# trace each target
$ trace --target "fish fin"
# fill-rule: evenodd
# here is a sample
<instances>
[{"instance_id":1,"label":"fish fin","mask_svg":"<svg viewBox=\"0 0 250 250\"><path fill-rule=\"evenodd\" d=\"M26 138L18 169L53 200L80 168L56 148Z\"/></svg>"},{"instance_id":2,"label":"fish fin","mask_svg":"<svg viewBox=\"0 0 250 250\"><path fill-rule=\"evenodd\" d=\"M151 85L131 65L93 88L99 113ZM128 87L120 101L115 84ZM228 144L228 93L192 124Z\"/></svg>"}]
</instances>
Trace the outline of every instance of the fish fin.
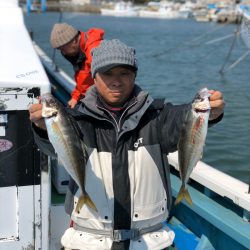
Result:
<instances>
[{"instance_id":1,"label":"fish fin","mask_svg":"<svg viewBox=\"0 0 250 250\"><path fill-rule=\"evenodd\" d=\"M188 203L190 205L192 205L192 200L188 191L185 187L186 186L181 186L181 187L178 194L174 204L176 205L179 204L184 198Z\"/></svg>"},{"instance_id":2,"label":"fish fin","mask_svg":"<svg viewBox=\"0 0 250 250\"><path fill-rule=\"evenodd\" d=\"M77 213L80 213L80 211L85 202L85 197L82 195L81 195L78 200L75 210Z\"/></svg>"},{"instance_id":3,"label":"fish fin","mask_svg":"<svg viewBox=\"0 0 250 250\"><path fill-rule=\"evenodd\" d=\"M81 144L81 148L83 153L85 164L86 165L88 157L87 148L85 144L82 140L80 140Z\"/></svg>"},{"instance_id":4,"label":"fish fin","mask_svg":"<svg viewBox=\"0 0 250 250\"><path fill-rule=\"evenodd\" d=\"M198 131L199 131L203 124L204 123L204 119L202 117L198 117L198 118L195 123L192 129L191 136L191 140L192 144L195 144L195 140L197 132Z\"/></svg>"},{"instance_id":5,"label":"fish fin","mask_svg":"<svg viewBox=\"0 0 250 250\"><path fill-rule=\"evenodd\" d=\"M80 211L84 204L85 204L89 207L96 211L97 213L98 211L95 205L87 193L84 193L86 194L80 196L78 200L78 202L76 206L75 211L78 213L80 213Z\"/></svg>"}]
</instances>

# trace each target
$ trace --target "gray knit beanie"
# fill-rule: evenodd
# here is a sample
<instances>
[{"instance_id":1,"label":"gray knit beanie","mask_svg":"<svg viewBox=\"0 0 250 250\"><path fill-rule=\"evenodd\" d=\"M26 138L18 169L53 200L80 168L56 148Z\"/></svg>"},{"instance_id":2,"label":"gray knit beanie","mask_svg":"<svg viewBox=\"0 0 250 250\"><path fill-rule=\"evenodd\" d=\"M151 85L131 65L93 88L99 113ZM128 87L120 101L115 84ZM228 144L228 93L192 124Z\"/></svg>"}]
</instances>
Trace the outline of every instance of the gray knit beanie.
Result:
<instances>
[{"instance_id":1,"label":"gray knit beanie","mask_svg":"<svg viewBox=\"0 0 250 250\"><path fill-rule=\"evenodd\" d=\"M50 38L51 46L54 48L58 48L66 44L72 40L78 33L78 30L77 30L73 27L72 26L65 23L58 23L56 24L55 24L52 30Z\"/></svg>"},{"instance_id":2,"label":"gray knit beanie","mask_svg":"<svg viewBox=\"0 0 250 250\"><path fill-rule=\"evenodd\" d=\"M131 47L128 47L127 45L116 39L112 39L114 40L103 40L98 47L92 49L92 58L91 69L92 77L94 78L96 73L99 72L105 72L117 66L123 65L125 66L129 66L136 71L137 71L138 67L137 66L137 62L135 54L135 49Z\"/></svg>"}]
</instances>

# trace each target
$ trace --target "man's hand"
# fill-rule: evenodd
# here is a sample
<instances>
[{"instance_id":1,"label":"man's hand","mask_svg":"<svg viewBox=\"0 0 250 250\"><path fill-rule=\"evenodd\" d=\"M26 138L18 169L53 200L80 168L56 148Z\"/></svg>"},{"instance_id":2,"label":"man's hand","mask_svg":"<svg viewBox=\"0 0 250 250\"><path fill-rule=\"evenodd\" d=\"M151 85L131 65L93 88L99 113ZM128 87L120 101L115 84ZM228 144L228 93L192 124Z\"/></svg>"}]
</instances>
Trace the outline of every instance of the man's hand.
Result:
<instances>
[{"instance_id":1,"label":"man's hand","mask_svg":"<svg viewBox=\"0 0 250 250\"><path fill-rule=\"evenodd\" d=\"M38 127L42 129L46 130L46 127L44 119L42 116L42 104L34 104L30 106L29 110L30 118L31 122L32 122Z\"/></svg>"},{"instance_id":2,"label":"man's hand","mask_svg":"<svg viewBox=\"0 0 250 250\"><path fill-rule=\"evenodd\" d=\"M219 117L224 111L225 104L222 93L219 91L213 90L209 90L209 91L211 95L209 99L210 100L210 104L211 108L209 120L213 120Z\"/></svg>"},{"instance_id":3,"label":"man's hand","mask_svg":"<svg viewBox=\"0 0 250 250\"><path fill-rule=\"evenodd\" d=\"M77 104L77 100L76 100L72 98L68 103L68 106L73 109L76 105Z\"/></svg>"}]
</instances>

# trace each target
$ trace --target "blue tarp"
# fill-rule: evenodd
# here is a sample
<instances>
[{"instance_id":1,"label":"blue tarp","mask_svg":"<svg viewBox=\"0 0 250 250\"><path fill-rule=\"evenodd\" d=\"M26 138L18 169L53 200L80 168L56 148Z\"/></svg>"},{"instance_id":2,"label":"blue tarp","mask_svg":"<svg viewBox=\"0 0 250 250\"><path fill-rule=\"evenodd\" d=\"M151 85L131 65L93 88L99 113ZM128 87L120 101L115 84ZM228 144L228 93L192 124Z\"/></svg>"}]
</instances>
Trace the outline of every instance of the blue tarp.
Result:
<instances>
[{"instance_id":1,"label":"blue tarp","mask_svg":"<svg viewBox=\"0 0 250 250\"><path fill-rule=\"evenodd\" d=\"M216 4L208 4L207 7L209 9L216 9L217 8Z\"/></svg>"},{"instance_id":2,"label":"blue tarp","mask_svg":"<svg viewBox=\"0 0 250 250\"><path fill-rule=\"evenodd\" d=\"M167 224L170 229L174 231L175 235L174 243L177 249L180 250L215 250L208 238L204 235L201 236L201 238L198 237L186 227L180 221L174 217Z\"/></svg>"}]
</instances>

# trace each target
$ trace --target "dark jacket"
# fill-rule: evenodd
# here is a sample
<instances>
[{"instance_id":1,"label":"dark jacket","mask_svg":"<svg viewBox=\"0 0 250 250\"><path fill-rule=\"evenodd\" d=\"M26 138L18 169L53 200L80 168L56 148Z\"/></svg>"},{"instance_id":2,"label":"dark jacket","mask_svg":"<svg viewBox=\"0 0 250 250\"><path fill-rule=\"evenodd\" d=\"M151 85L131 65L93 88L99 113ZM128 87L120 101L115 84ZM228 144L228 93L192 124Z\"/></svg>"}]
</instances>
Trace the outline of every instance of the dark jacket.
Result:
<instances>
[{"instance_id":1,"label":"dark jacket","mask_svg":"<svg viewBox=\"0 0 250 250\"><path fill-rule=\"evenodd\" d=\"M117 122L110 112L103 107L99 101L95 86L91 87L86 96L75 110L68 111L77 123L79 135L87 146L89 158L86 168L86 183L85 188L98 209L98 214L91 213L84 205L79 215L73 209L73 195L78 196L76 183L71 182L65 205L68 213L72 213L72 218L77 224L93 228L102 228L119 229L142 228L146 226L154 225L167 219L171 203L171 194L169 166L167 158L168 153L176 151L180 131L187 112L190 108L190 104L182 105L173 105L169 103L165 103L161 100L155 100L146 92L135 85L133 96ZM48 154L53 155L53 148L47 139L35 134L36 141L40 149Z\"/></svg>"}]
</instances>

